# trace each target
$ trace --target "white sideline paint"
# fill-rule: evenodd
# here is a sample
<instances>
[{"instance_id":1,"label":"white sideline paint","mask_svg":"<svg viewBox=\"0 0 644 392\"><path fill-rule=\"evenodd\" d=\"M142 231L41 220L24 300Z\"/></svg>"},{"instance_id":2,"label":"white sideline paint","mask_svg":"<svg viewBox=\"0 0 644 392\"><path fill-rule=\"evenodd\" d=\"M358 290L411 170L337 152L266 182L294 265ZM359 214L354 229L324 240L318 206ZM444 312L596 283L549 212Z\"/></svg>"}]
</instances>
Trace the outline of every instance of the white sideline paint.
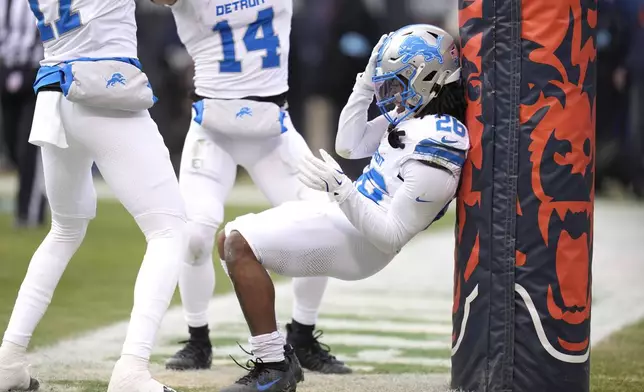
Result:
<instances>
[{"instance_id":1,"label":"white sideline paint","mask_svg":"<svg viewBox=\"0 0 644 392\"><path fill-rule=\"evenodd\" d=\"M322 340L330 344L345 344L363 348L354 355L341 358L362 363L367 370L370 364L404 364L449 367L449 358L406 357L402 354L404 349L450 350L451 328L447 322L451 317L453 253L453 231L446 230L441 232L431 232L412 241L389 266L372 278L357 282L330 281L322 309L319 327L344 331L337 334L328 331ZM593 319L591 341L595 344L622 327L644 317L644 205L638 205L597 201L595 216L594 289ZM127 324L122 322L35 352L31 356L32 363L39 374L50 379L62 376L55 371L75 369L82 374L96 368L108 374L114 360L119 355ZM235 295L216 296L210 303L212 338L234 338L243 343L248 334ZM165 317L159 336L155 355L169 355L177 348L176 342L187 334L181 310L174 307ZM290 285L286 283L276 286L278 313L282 322L288 322L292 303ZM400 337L379 336L377 331L421 332L434 334L420 345ZM238 358L244 355L236 347L216 347L215 365L231 363L223 357L230 353ZM366 318L342 320L335 317L341 313ZM358 337L350 334L351 329L369 332ZM397 323L396 317L405 319ZM334 315L325 319L325 314Z\"/></svg>"}]
</instances>

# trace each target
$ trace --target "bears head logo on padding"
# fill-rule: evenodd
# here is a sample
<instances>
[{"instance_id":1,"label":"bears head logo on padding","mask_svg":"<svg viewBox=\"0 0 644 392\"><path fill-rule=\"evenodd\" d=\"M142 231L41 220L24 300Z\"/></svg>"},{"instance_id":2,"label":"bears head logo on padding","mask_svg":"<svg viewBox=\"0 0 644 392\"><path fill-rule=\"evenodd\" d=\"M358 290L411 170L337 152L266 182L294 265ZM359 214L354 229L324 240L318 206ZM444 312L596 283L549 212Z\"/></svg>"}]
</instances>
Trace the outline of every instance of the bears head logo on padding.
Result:
<instances>
[{"instance_id":1,"label":"bears head logo on padding","mask_svg":"<svg viewBox=\"0 0 644 392\"><path fill-rule=\"evenodd\" d=\"M554 29L526 29L522 35L523 57L520 111L521 121L521 146L519 168L522 180L518 183L516 275L517 309L527 309L535 336L529 342L538 341L536 351L542 349L558 361L570 363L585 363L588 357L591 296L592 223L594 191L595 64L596 58L593 35L597 14L596 7L574 0L546 0L554 12L543 14L543 2L523 2L522 16L538 25L549 26L554 14L559 21ZM492 49L491 35L486 33L484 15L494 15L493 3L480 0L460 1L461 56L468 106L466 114L471 146L462 174L457 202L456 261L454 291L452 354L460 365L457 369L466 369L471 360L464 355L458 355L459 347L480 342L478 329L469 327L478 323L476 307L483 306L476 300L479 290L486 292L490 283L480 279L488 273L478 264L489 256L489 212L492 201L485 192L493 175L494 129L486 128L495 122L493 110L482 111L483 87L482 57Z\"/></svg>"},{"instance_id":2,"label":"bears head logo on padding","mask_svg":"<svg viewBox=\"0 0 644 392\"><path fill-rule=\"evenodd\" d=\"M125 85L126 83L126 78L120 73L114 73L107 82L106 87L107 88L115 86L117 84Z\"/></svg>"},{"instance_id":3,"label":"bears head logo on padding","mask_svg":"<svg viewBox=\"0 0 644 392\"><path fill-rule=\"evenodd\" d=\"M595 73L596 52L592 26L596 25L597 10L592 7L583 12L579 1L550 0L552 10L559 20L569 20L568 24L559 24L559 29L550 29L547 33L523 31L527 60L522 67L525 74L520 112L522 131L529 135L529 161L525 162L531 173L531 184L523 190L523 200L531 200L522 206L519 200L522 221L518 226L531 229L518 229L517 285L516 290L528 310L541 345L553 357L563 362L584 363L588 359L591 301L591 261L592 255L595 141ZM553 14L545 15L536 7L525 7L522 12L531 20L546 24ZM524 287L518 283L538 269L539 283ZM535 226L539 233L534 235Z\"/></svg>"},{"instance_id":4,"label":"bears head logo on padding","mask_svg":"<svg viewBox=\"0 0 644 392\"><path fill-rule=\"evenodd\" d=\"M400 46L399 55L403 56L402 62L407 63L417 56L422 55L427 63L436 59L441 64L443 64L443 57L440 51L441 47L442 36L438 36L436 45L429 45L423 38L416 36L408 36Z\"/></svg>"}]
</instances>

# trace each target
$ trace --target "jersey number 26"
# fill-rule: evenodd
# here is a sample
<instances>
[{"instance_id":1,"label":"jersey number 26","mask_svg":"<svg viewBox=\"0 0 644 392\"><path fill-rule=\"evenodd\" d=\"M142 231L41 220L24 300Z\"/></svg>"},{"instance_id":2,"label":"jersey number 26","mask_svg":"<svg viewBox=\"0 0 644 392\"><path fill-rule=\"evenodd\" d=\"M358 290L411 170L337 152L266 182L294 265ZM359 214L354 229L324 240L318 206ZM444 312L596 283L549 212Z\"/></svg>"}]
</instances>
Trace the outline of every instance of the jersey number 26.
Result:
<instances>
[{"instance_id":1,"label":"jersey number 26","mask_svg":"<svg viewBox=\"0 0 644 392\"><path fill-rule=\"evenodd\" d=\"M262 69L280 67L280 57L277 51L280 45L279 38L274 31L273 25L274 11L272 7L258 12L257 20L250 24L243 38L247 51L265 50L267 55L263 57ZM213 31L220 33L223 49L224 59L220 61L220 72L225 73L238 73L242 71L241 62L236 59L234 36L231 28L227 20L223 20L213 27ZM262 37L258 38L258 34L260 29L262 30Z\"/></svg>"},{"instance_id":2,"label":"jersey number 26","mask_svg":"<svg viewBox=\"0 0 644 392\"><path fill-rule=\"evenodd\" d=\"M72 0L57 0L59 13L58 11L59 18L53 22L58 36L63 35L82 26L80 15L77 11L71 11ZM40 7L38 0L28 0L30 7L38 22L37 26L41 36L41 41L46 42L55 39L56 37L54 30L50 22L46 22Z\"/></svg>"},{"instance_id":3,"label":"jersey number 26","mask_svg":"<svg viewBox=\"0 0 644 392\"><path fill-rule=\"evenodd\" d=\"M442 132L453 133L460 137L464 137L466 133L466 129L457 119L450 116L438 116L436 123L436 130Z\"/></svg>"}]
</instances>

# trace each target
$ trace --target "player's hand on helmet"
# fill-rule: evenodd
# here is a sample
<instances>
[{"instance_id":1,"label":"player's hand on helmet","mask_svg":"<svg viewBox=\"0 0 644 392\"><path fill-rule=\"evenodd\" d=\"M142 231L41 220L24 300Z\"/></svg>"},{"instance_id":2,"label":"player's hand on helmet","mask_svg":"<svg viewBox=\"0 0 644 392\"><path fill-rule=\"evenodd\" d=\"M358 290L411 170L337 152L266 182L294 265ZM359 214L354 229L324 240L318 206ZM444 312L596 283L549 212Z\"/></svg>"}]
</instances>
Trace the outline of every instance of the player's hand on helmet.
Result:
<instances>
[{"instance_id":1,"label":"player's hand on helmet","mask_svg":"<svg viewBox=\"0 0 644 392\"><path fill-rule=\"evenodd\" d=\"M311 154L307 154L300 163L298 177L301 182L311 189L331 193L338 202L342 202L354 188L351 181L343 172L339 164L324 150L320 148L320 153L322 160Z\"/></svg>"},{"instance_id":2,"label":"player's hand on helmet","mask_svg":"<svg viewBox=\"0 0 644 392\"><path fill-rule=\"evenodd\" d=\"M387 37L393 33L389 33L382 36L379 41L374 47L365 70L363 73L358 74L356 82L356 85L364 89L369 91L373 91L374 89L372 80L375 75L376 66L378 54L384 43Z\"/></svg>"}]
</instances>

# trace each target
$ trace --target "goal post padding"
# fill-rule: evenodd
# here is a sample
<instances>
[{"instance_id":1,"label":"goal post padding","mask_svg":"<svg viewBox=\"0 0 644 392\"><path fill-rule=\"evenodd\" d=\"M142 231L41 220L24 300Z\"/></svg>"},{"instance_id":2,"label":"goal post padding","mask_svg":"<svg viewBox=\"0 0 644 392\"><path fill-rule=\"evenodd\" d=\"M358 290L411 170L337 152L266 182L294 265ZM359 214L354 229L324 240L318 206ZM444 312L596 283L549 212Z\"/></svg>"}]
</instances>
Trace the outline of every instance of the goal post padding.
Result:
<instances>
[{"instance_id":1,"label":"goal post padding","mask_svg":"<svg viewBox=\"0 0 644 392\"><path fill-rule=\"evenodd\" d=\"M460 0L459 17L463 74L468 101L467 121L472 147L463 171L457 206L452 352L452 388L468 391L565 392L589 392L589 355L595 147L595 88L597 3L591 0Z\"/></svg>"}]
</instances>

